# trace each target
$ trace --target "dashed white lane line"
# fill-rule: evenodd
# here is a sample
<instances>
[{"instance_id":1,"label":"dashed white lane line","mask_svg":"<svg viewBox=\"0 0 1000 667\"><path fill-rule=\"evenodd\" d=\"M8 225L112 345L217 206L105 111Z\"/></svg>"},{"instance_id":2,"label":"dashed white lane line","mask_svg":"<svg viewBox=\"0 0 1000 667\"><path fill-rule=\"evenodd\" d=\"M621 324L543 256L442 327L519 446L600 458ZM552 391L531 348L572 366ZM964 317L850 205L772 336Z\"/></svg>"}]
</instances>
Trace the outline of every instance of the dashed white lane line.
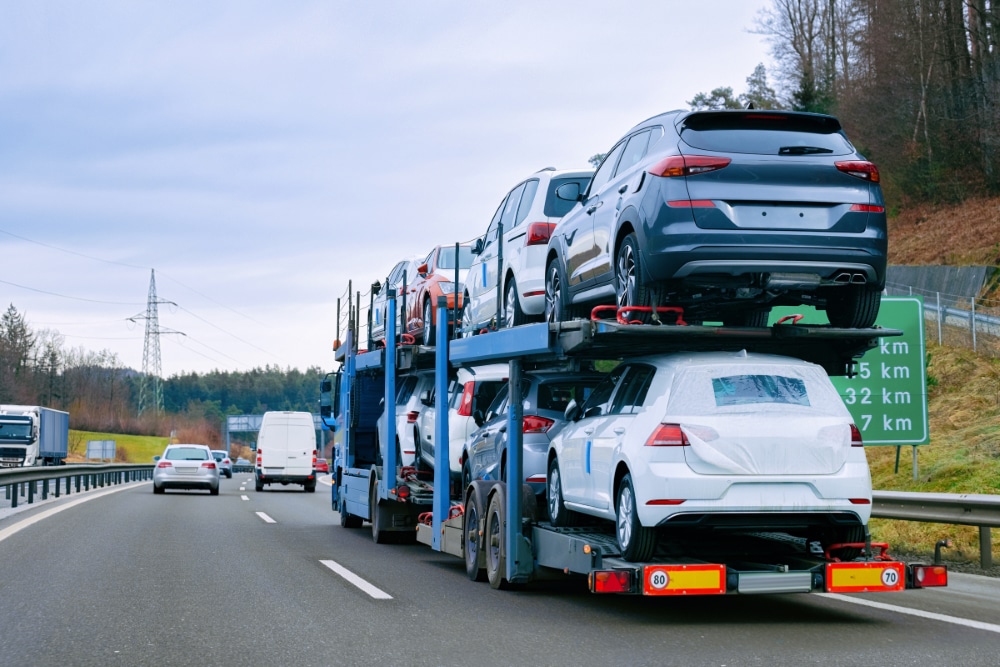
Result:
<instances>
[{"instance_id":1,"label":"dashed white lane line","mask_svg":"<svg viewBox=\"0 0 1000 667\"><path fill-rule=\"evenodd\" d=\"M242 495L240 500L247 501L249 500L248 496L244 495Z\"/></svg>"},{"instance_id":2,"label":"dashed white lane line","mask_svg":"<svg viewBox=\"0 0 1000 667\"><path fill-rule=\"evenodd\" d=\"M359 576L332 560L319 560L322 564L344 579L364 592L374 599L383 599L388 600L393 599L392 596L371 584Z\"/></svg>"},{"instance_id":3,"label":"dashed white lane line","mask_svg":"<svg viewBox=\"0 0 1000 667\"><path fill-rule=\"evenodd\" d=\"M820 596L841 601L887 611L899 613L967 627L996 633L1000 633L1000 625L993 624L910 608L897 606L861 598L852 597L840 594L826 593L821 593Z\"/></svg>"},{"instance_id":4,"label":"dashed white lane line","mask_svg":"<svg viewBox=\"0 0 1000 667\"><path fill-rule=\"evenodd\" d=\"M263 512L256 512L256 515L260 517L265 523L276 523L276 521L265 513Z\"/></svg>"}]
</instances>

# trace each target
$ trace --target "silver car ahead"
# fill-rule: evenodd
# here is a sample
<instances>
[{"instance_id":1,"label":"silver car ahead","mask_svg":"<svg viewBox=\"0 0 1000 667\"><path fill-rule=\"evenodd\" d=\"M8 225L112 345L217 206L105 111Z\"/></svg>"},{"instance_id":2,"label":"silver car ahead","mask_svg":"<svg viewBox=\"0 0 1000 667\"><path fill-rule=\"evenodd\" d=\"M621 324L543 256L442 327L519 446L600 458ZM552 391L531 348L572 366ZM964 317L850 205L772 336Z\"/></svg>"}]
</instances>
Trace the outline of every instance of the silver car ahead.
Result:
<instances>
[{"instance_id":1,"label":"silver car ahead","mask_svg":"<svg viewBox=\"0 0 1000 667\"><path fill-rule=\"evenodd\" d=\"M181 489L208 489L212 495L219 495L220 477L219 468L208 446L197 444L173 444L167 446L162 456L158 459L153 477L154 493L161 494L168 488Z\"/></svg>"}]
</instances>

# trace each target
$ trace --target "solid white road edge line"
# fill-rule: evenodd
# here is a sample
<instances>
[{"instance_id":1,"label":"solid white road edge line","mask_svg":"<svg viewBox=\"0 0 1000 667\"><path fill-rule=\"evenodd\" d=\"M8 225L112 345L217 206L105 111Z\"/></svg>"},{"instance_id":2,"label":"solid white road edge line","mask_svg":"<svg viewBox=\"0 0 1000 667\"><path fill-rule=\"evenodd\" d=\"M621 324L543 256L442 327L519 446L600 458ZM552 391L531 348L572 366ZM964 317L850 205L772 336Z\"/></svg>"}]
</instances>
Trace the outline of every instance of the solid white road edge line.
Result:
<instances>
[{"instance_id":1,"label":"solid white road edge line","mask_svg":"<svg viewBox=\"0 0 1000 667\"><path fill-rule=\"evenodd\" d=\"M16 523L0 531L0 542L1 542L23 529L55 514L90 500L114 493L132 488L137 484L148 483L145 479L144 481L125 484L107 490L96 492L84 492L86 495L48 510L43 511L31 517Z\"/></svg>"},{"instance_id":2,"label":"solid white road edge line","mask_svg":"<svg viewBox=\"0 0 1000 667\"><path fill-rule=\"evenodd\" d=\"M379 589L357 575L332 560L319 560L322 564L367 594L374 599L393 599L392 596Z\"/></svg>"},{"instance_id":3,"label":"solid white road edge line","mask_svg":"<svg viewBox=\"0 0 1000 667\"><path fill-rule=\"evenodd\" d=\"M276 521L265 513L263 512L256 512L256 515L261 518L265 522L270 524L272 523L276 523Z\"/></svg>"},{"instance_id":4,"label":"solid white road edge line","mask_svg":"<svg viewBox=\"0 0 1000 667\"><path fill-rule=\"evenodd\" d=\"M996 633L1000 633L1000 625L971 620L937 613L887 604L866 599L847 596L842 594L820 593L820 596L869 607L948 623Z\"/></svg>"}]
</instances>

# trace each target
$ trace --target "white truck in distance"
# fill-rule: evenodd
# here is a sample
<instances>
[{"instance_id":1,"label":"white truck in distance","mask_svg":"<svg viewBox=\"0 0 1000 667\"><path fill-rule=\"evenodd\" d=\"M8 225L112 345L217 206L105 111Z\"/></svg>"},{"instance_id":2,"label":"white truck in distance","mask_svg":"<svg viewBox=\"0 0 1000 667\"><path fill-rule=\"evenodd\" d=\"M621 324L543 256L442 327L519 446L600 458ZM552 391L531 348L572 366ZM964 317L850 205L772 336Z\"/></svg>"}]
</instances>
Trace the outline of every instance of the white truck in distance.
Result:
<instances>
[{"instance_id":1,"label":"white truck in distance","mask_svg":"<svg viewBox=\"0 0 1000 667\"><path fill-rule=\"evenodd\" d=\"M9 405L0 405L0 468L5 468L40 465L62 465L68 453L68 443L69 417L68 413L39 406Z\"/></svg>"}]
</instances>

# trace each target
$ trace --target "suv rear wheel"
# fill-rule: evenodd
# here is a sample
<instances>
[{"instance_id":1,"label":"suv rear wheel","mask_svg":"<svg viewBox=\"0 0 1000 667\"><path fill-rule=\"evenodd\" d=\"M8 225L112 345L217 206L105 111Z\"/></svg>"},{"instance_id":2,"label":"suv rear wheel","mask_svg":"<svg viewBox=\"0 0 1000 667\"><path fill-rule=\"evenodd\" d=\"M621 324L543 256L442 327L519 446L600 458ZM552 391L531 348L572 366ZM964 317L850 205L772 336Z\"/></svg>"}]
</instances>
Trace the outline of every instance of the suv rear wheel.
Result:
<instances>
[{"instance_id":1,"label":"suv rear wheel","mask_svg":"<svg viewBox=\"0 0 1000 667\"><path fill-rule=\"evenodd\" d=\"M568 297L562 262L557 258L549 262L546 270L545 291L545 321L550 322L561 322L569 319Z\"/></svg>"},{"instance_id":2,"label":"suv rear wheel","mask_svg":"<svg viewBox=\"0 0 1000 667\"><path fill-rule=\"evenodd\" d=\"M508 282L504 293L503 310L503 324L504 328L509 328L523 324L525 321L525 317L519 302L516 281L512 277Z\"/></svg>"},{"instance_id":3,"label":"suv rear wheel","mask_svg":"<svg viewBox=\"0 0 1000 667\"><path fill-rule=\"evenodd\" d=\"M617 305L621 308L628 306L650 306L650 292L642 282L642 269L638 242L635 234L629 234L623 241L617 255L615 267L615 285ZM630 312L628 316L628 320L636 320L642 322L650 322L650 317L649 313Z\"/></svg>"},{"instance_id":4,"label":"suv rear wheel","mask_svg":"<svg viewBox=\"0 0 1000 667\"><path fill-rule=\"evenodd\" d=\"M873 290L864 285L851 285L830 288L827 300L827 316L832 326L842 328L868 328L873 326L878 315L881 299L881 291Z\"/></svg>"}]
</instances>

